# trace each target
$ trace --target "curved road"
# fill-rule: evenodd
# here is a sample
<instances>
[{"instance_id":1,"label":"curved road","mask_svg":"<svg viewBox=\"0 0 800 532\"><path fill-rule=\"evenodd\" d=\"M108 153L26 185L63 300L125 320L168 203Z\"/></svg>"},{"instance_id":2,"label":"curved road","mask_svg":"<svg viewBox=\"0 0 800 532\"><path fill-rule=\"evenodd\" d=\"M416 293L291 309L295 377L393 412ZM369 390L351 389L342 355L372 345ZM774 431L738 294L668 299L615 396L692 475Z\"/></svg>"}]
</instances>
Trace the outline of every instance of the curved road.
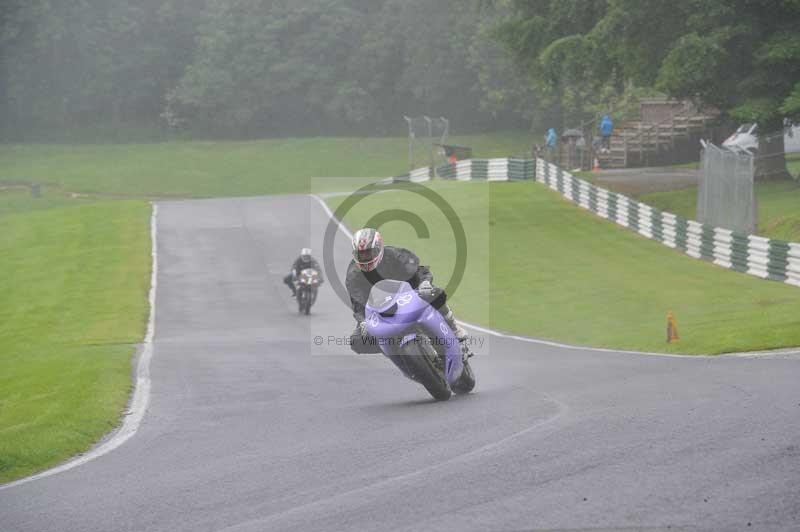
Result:
<instances>
[{"instance_id":1,"label":"curved road","mask_svg":"<svg viewBox=\"0 0 800 532\"><path fill-rule=\"evenodd\" d=\"M86 464L50 477L0 491L0 529L4 532L51 531L385 531L670 530L800 530L800 357L684 358L589 352L490 337L474 363L479 385L473 395L433 404L423 389L405 379L381 356L350 356L346 346L314 345L313 338L350 332L352 319L326 283L312 318L300 317L280 280L289 260L310 236L316 250L327 218L321 208L307 197L282 197L159 203L159 278L150 406L138 433L120 448ZM349 252L343 240L338 264L346 264Z\"/></svg>"}]
</instances>

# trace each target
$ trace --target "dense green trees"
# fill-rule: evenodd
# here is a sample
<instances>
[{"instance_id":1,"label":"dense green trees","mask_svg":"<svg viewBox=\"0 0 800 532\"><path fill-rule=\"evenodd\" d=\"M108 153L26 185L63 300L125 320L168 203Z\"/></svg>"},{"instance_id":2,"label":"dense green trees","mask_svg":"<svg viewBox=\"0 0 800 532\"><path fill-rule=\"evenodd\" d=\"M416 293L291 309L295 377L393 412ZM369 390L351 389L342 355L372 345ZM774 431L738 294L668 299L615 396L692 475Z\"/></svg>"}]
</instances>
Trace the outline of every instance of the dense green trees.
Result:
<instances>
[{"instance_id":1,"label":"dense green trees","mask_svg":"<svg viewBox=\"0 0 800 532\"><path fill-rule=\"evenodd\" d=\"M447 115L461 132L503 122L505 127L522 125L519 115L513 112L526 97L522 91L499 98L488 90L498 79L482 53L502 57L506 53L491 41L488 29L496 12L476 1L446 0L142 0L6 0L0 8L0 118L5 139L41 138L48 131L96 125L126 126L170 123L202 134L232 136L350 133L372 134L403 131L402 114ZM506 59L505 76L514 71Z\"/></svg>"},{"instance_id":2,"label":"dense green trees","mask_svg":"<svg viewBox=\"0 0 800 532\"><path fill-rule=\"evenodd\" d=\"M800 3L796 0L583 0L509 0L513 16L502 24L498 36L543 90L549 90L558 103L568 97L579 100L571 107L581 109L581 95L600 95L604 85L619 88L625 82L657 89L673 97L692 99L702 105L714 107L733 120L759 123L760 141L759 175L786 174L781 131L784 118L800 122L800 33L796 30L800 19Z\"/></svg>"},{"instance_id":3,"label":"dense green trees","mask_svg":"<svg viewBox=\"0 0 800 532\"><path fill-rule=\"evenodd\" d=\"M135 125L185 128L194 134L241 137L246 136L349 133L380 134L403 131L402 114L448 116L458 132L490 127L573 126L633 92L656 90L717 108L734 121L758 121L764 134L778 130L784 117L800 120L800 1L791 0L137 0L3 0L0 7L0 132L7 139L41 138L47 132L101 125L123 130ZM780 141L764 145L766 150L781 151Z\"/></svg>"},{"instance_id":4,"label":"dense green trees","mask_svg":"<svg viewBox=\"0 0 800 532\"><path fill-rule=\"evenodd\" d=\"M32 133L91 123L117 124L139 122L143 117L157 116L166 91L182 74L183 66L193 53L192 14L201 2L186 0L146 1L133 3L122 0L6 0L0 9L0 77L2 84L0 95L0 119L4 136L20 140Z\"/></svg>"},{"instance_id":5,"label":"dense green trees","mask_svg":"<svg viewBox=\"0 0 800 532\"><path fill-rule=\"evenodd\" d=\"M593 103L608 99L611 93L622 92L622 84L614 70L608 68L607 50L603 43L587 35L608 9L608 0L543 0L532 2L521 0L502 1L498 0L498 4L508 4L510 13L495 28L494 35L511 53L520 67L526 72L547 116L548 125L559 129L580 123L586 116Z\"/></svg>"}]
</instances>

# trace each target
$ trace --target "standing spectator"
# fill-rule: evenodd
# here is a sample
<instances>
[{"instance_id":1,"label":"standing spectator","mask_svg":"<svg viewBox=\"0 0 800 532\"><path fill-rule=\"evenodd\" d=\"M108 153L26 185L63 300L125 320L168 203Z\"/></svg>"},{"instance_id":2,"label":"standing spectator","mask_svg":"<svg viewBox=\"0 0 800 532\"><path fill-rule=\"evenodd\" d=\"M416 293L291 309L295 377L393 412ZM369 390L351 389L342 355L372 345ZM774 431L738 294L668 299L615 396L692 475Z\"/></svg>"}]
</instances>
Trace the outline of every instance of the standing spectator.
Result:
<instances>
[{"instance_id":1,"label":"standing spectator","mask_svg":"<svg viewBox=\"0 0 800 532\"><path fill-rule=\"evenodd\" d=\"M546 145L549 163L554 163L555 159L558 138L557 137L556 131L554 128L550 128L547 133L546 138Z\"/></svg>"},{"instance_id":2,"label":"standing spectator","mask_svg":"<svg viewBox=\"0 0 800 532\"><path fill-rule=\"evenodd\" d=\"M613 132L613 122L611 118L607 114L602 117L599 127L602 139L602 147L604 153L610 153L610 139Z\"/></svg>"}]
</instances>

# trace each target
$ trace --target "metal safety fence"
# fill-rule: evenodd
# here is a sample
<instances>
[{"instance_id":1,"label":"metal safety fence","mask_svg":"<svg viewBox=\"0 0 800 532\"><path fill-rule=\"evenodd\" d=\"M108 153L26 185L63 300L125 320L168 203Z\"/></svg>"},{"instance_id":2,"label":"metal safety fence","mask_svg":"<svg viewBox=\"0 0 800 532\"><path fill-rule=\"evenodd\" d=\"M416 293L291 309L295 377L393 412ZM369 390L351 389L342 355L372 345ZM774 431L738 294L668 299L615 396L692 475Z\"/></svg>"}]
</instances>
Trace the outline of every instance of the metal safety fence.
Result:
<instances>
[{"instance_id":1,"label":"metal safety fence","mask_svg":"<svg viewBox=\"0 0 800 532\"><path fill-rule=\"evenodd\" d=\"M755 233L757 226L757 209L754 185L754 158L750 153L742 151L738 152L720 148L711 143L705 143L701 156L701 170L698 175L697 216L699 222L710 226L727 228L739 233Z\"/></svg>"}]
</instances>

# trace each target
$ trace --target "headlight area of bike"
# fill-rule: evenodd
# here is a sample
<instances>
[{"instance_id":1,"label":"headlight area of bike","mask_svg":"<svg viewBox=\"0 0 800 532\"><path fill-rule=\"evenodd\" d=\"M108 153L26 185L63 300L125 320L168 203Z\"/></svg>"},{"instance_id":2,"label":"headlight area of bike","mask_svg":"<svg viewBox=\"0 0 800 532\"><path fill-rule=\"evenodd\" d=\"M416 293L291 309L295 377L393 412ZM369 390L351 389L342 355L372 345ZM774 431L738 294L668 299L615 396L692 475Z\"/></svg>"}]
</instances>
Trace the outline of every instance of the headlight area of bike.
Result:
<instances>
[{"instance_id":1,"label":"headlight area of bike","mask_svg":"<svg viewBox=\"0 0 800 532\"><path fill-rule=\"evenodd\" d=\"M311 285L318 284L319 280L319 273L314 270L306 269L301 272L298 282L304 285Z\"/></svg>"}]
</instances>

